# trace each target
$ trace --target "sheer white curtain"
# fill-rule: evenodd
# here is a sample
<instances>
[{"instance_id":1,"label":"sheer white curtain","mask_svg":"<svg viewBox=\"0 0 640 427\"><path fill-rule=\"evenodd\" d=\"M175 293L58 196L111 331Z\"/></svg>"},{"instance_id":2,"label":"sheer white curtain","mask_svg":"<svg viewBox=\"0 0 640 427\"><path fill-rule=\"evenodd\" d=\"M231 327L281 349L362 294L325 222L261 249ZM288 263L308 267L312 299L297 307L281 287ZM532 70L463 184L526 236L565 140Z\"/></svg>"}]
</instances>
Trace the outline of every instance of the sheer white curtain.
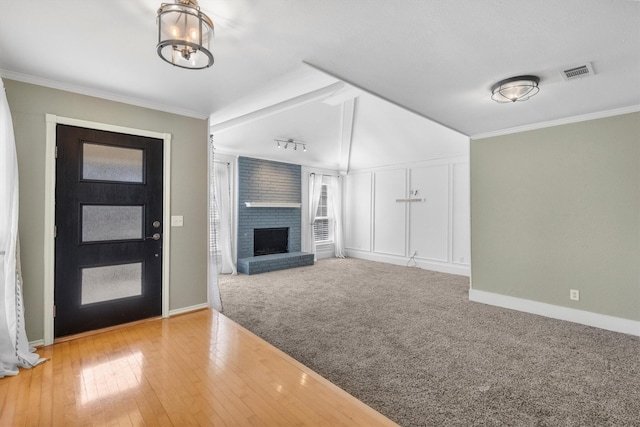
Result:
<instances>
[{"instance_id":1,"label":"sheer white curtain","mask_svg":"<svg viewBox=\"0 0 640 427\"><path fill-rule=\"evenodd\" d=\"M221 252L222 260L219 273L228 274L237 274L236 266L233 262L233 258L231 240L231 206L230 183L230 169L228 163L215 162L214 167L214 176L215 198L219 216L218 247Z\"/></svg>"},{"instance_id":2,"label":"sheer white curtain","mask_svg":"<svg viewBox=\"0 0 640 427\"><path fill-rule=\"evenodd\" d=\"M208 170L209 180L209 241L209 251L208 285L207 287L209 307L221 312L222 310L222 304L220 296L218 279L219 271L214 248L214 243L216 227L214 214L215 206L215 187L213 182L215 178L214 165L214 158L213 143L211 140L209 151L209 166Z\"/></svg>"},{"instance_id":3,"label":"sheer white curtain","mask_svg":"<svg viewBox=\"0 0 640 427\"><path fill-rule=\"evenodd\" d=\"M343 235L342 212L342 186L340 177L336 176L331 176L330 179L329 190L329 194L331 198L332 214L334 226L334 234L335 256L339 258L344 258L345 256L344 240Z\"/></svg>"},{"instance_id":4,"label":"sheer white curtain","mask_svg":"<svg viewBox=\"0 0 640 427\"><path fill-rule=\"evenodd\" d=\"M5 376L18 374L18 367L29 368L43 361L28 344L25 327L21 289L22 281L19 258L18 225L18 169L12 121L4 86L2 81L0 100L0 378Z\"/></svg>"},{"instance_id":5,"label":"sheer white curtain","mask_svg":"<svg viewBox=\"0 0 640 427\"><path fill-rule=\"evenodd\" d=\"M316 251L314 231L314 225L321 197L323 176L320 174L311 173L309 179L309 215L308 222L310 225L309 233L311 254L313 252L315 260Z\"/></svg>"}]
</instances>

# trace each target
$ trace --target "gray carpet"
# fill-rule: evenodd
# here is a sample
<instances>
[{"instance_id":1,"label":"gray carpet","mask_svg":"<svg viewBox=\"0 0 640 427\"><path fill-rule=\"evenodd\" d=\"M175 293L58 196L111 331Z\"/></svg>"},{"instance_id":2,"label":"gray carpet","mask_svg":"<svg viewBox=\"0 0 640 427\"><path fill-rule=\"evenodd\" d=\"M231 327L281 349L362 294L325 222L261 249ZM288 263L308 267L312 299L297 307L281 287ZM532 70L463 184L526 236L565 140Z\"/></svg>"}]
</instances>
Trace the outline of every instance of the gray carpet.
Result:
<instances>
[{"instance_id":1,"label":"gray carpet","mask_svg":"<svg viewBox=\"0 0 640 427\"><path fill-rule=\"evenodd\" d=\"M640 426L640 338L467 301L469 278L354 259L326 259L313 266L256 275L222 276L221 286L224 314L403 426Z\"/></svg>"}]
</instances>

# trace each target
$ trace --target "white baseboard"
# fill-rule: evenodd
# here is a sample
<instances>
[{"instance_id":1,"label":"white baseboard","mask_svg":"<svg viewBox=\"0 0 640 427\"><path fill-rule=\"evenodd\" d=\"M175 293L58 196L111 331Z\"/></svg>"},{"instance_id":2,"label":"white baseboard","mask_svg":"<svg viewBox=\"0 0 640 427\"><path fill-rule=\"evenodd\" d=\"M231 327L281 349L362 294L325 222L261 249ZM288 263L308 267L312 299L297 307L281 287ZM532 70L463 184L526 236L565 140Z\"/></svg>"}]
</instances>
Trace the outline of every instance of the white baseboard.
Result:
<instances>
[{"instance_id":1,"label":"white baseboard","mask_svg":"<svg viewBox=\"0 0 640 427\"><path fill-rule=\"evenodd\" d=\"M469 300L471 301L505 308L585 325L612 331L636 336L640 336L640 321L626 319L580 310L545 303L472 289L469 292Z\"/></svg>"},{"instance_id":2,"label":"white baseboard","mask_svg":"<svg viewBox=\"0 0 640 427\"><path fill-rule=\"evenodd\" d=\"M204 309L209 307L208 303L201 303L203 304L199 304L182 308L171 310L169 312L169 317L173 316L199 310Z\"/></svg>"},{"instance_id":3,"label":"white baseboard","mask_svg":"<svg viewBox=\"0 0 640 427\"><path fill-rule=\"evenodd\" d=\"M35 347L39 347L44 346L44 339L40 339L38 340L30 341L29 344L29 346L35 348Z\"/></svg>"},{"instance_id":4,"label":"white baseboard","mask_svg":"<svg viewBox=\"0 0 640 427\"><path fill-rule=\"evenodd\" d=\"M468 265L460 265L445 263L434 262L423 259L415 258L416 266L423 269L451 274L460 275L470 277L470 269ZM397 256L350 249L346 249L346 255L349 257L362 259L386 263L403 266L407 266L408 258ZM412 261L409 265L413 265Z\"/></svg>"}]
</instances>

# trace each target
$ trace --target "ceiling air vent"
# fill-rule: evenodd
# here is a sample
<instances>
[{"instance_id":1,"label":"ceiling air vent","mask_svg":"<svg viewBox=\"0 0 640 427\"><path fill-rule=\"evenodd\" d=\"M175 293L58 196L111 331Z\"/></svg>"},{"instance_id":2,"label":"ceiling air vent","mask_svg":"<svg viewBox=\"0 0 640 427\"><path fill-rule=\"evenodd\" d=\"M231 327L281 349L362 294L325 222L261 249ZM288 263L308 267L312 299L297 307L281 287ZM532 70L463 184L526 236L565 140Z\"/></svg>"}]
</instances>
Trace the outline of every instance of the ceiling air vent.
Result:
<instances>
[{"instance_id":1,"label":"ceiling air vent","mask_svg":"<svg viewBox=\"0 0 640 427\"><path fill-rule=\"evenodd\" d=\"M594 75L593 67L592 67L591 63L586 63L586 64L569 68L562 71L562 75L564 79L568 81L582 78Z\"/></svg>"}]
</instances>

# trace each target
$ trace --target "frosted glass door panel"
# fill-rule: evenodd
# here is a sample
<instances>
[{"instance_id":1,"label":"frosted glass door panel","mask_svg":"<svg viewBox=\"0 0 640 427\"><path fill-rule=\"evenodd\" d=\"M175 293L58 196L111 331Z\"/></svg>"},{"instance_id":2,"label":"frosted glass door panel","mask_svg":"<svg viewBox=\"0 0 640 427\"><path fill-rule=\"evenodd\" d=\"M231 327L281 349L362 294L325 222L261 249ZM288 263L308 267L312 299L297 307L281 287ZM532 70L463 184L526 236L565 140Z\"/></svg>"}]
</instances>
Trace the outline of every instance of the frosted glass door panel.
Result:
<instances>
[{"instance_id":1,"label":"frosted glass door panel","mask_svg":"<svg viewBox=\"0 0 640 427\"><path fill-rule=\"evenodd\" d=\"M88 268L82 268L82 292L81 303L82 305L142 295L142 263L132 263L130 264L125 264Z\"/></svg>"},{"instance_id":2,"label":"frosted glass door panel","mask_svg":"<svg viewBox=\"0 0 640 427\"><path fill-rule=\"evenodd\" d=\"M143 150L88 143L83 143L82 179L91 180L139 183L143 183Z\"/></svg>"},{"instance_id":3,"label":"frosted glass door panel","mask_svg":"<svg viewBox=\"0 0 640 427\"><path fill-rule=\"evenodd\" d=\"M92 205L82 205L82 242L86 242L143 239L143 206Z\"/></svg>"}]
</instances>

